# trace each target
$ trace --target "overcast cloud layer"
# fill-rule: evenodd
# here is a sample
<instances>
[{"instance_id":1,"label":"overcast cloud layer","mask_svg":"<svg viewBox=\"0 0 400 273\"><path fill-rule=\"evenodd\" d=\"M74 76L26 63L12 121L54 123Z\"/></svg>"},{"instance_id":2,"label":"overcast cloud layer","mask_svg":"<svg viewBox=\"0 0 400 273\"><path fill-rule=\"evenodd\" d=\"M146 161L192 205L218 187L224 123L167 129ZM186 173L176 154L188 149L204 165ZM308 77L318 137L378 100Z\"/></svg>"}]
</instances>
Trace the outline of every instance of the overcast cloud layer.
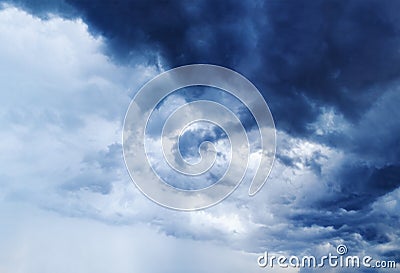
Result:
<instances>
[{"instance_id":1,"label":"overcast cloud layer","mask_svg":"<svg viewBox=\"0 0 400 273\"><path fill-rule=\"evenodd\" d=\"M3 224L0 229L0 272L150 272L258 272L256 256L266 250L275 253L324 255L341 243L346 244L352 254L360 253L382 259L400 261L400 110L400 50L400 1L199 1L195 2L177 1L20 1L0 1L0 56L0 151L0 215ZM189 63L210 63L225 66L240 72L256 85L270 106L277 128L277 159L270 177L263 189L253 198L247 197L248 181L224 202L205 211L182 213L161 208L145 198L132 184L124 166L121 145L122 124L127 107L134 94L145 82L166 69ZM183 103L206 96L201 89L197 93L179 92L157 110L170 111ZM181 147L191 158L191 146L211 136L195 130ZM254 124L247 112L238 109L246 129L251 134ZM164 117L160 111L154 118L153 128L156 132ZM212 140L223 146L224 136L211 131ZM161 268L154 264L153 256L160 257Z\"/></svg>"}]
</instances>

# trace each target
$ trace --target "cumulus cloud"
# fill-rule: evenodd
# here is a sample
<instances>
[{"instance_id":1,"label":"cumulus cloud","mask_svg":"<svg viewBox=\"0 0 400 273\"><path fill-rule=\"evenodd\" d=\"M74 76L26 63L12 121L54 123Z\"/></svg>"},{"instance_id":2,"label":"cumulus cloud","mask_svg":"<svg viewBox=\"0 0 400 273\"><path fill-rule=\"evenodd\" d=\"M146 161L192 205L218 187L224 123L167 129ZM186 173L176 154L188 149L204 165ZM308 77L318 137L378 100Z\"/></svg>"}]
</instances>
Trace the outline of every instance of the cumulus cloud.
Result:
<instances>
[{"instance_id":1,"label":"cumulus cloud","mask_svg":"<svg viewBox=\"0 0 400 273\"><path fill-rule=\"evenodd\" d=\"M2 87L1 98L1 145L2 154L0 158L1 166L7 166L1 170L1 199L27 201L42 207L72 215L92 215L96 218L95 207L96 200L113 190L112 184L118 181L124 181L126 185L130 185L123 164L120 145L123 116L133 93L132 87L141 85L156 73L156 68L140 64L133 67L120 66L113 63L102 53L103 43L102 39L93 37L87 30L87 25L80 20L66 20L56 17L43 20L12 7L6 7L0 11L0 36L4 42L0 47L2 77L0 83Z\"/></svg>"},{"instance_id":2,"label":"cumulus cloud","mask_svg":"<svg viewBox=\"0 0 400 273\"><path fill-rule=\"evenodd\" d=\"M13 165L2 170L2 175L12 181L12 188L25 189L53 185L61 183L79 172L81 162L91 153L106 150L108 146L120 141L121 118L132 94L131 87L139 85L154 72L153 68L139 65L135 68L122 67L111 63L101 52L103 41L99 38L95 38L87 32L87 27L81 20L66 20L55 18L45 21L14 8L1 9L1 39L8 42L2 44L0 52L2 60L1 65L2 77L1 108L2 164L13 161Z\"/></svg>"},{"instance_id":3,"label":"cumulus cloud","mask_svg":"<svg viewBox=\"0 0 400 273\"><path fill-rule=\"evenodd\" d=\"M227 238L231 234L245 230L234 212L207 215L200 213L183 215L157 207L138 192L133 186L125 169L121 153L120 136L124 113L136 88L156 73L158 68L138 64L134 68L113 64L102 52L103 42L101 37L95 38L87 32L87 26L80 20L68 20L55 17L43 20L12 7L6 7L0 11L1 26L0 36L9 42L0 50L8 64L2 62L2 70L6 76L1 78L2 92L1 124L2 152L1 164L8 167L1 170L1 198L2 208L1 217L15 219L2 229L9 240L3 246L1 261L2 270L51 272L65 263L78 270L94 269L107 273L118 264L122 270L139 269L148 265L142 247L149 244L137 238L155 237L154 247L167 246L159 252L164 257L162 269L156 266L148 272L164 272L167 267L173 272L193 267L192 271L205 272L204 261L210 258L217 269L232 271L239 268L257 268L253 256L210 243L200 244L195 240L207 240L215 242L215 231ZM187 264L176 264L177 259L181 262L183 253L187 253L192 244L196 246L193 254L198 262ZM141 265L133 262L121 263L123 255L140 255ZM110 239L104 248L90 247L103 237ZM85 260L77 259L67 260L71 253L87 253ZM123 246L113 248L115 242L126 236L132 239L131 243L124 240ZM136 223L149 223L152 227L144 228L136 227ZM210 256L199 257L205 246ZM154 248L149 248L148 260L153 259ZM99 257L104 263L93 264L94 257ZM46 268L42 267L44 260L50 259ZM207 228L200 233L202 224L208 224ZM115 238L111 234L123 234L121 238ZM172 237L156 233L157 229ZM105 258L115 251L120 254ZM165 257L166 251L176 256ZM31 222L29 230L22 228ZM175 252L175 248L181 248L183 252ZM36 205L45 211L36 211ZM227 223L230 217L237 218ZM195 230L200 232L194 237ZM11 218L10 211L15 215ZM188 223L181 227L182 222Z\"/></svg>"}]
</instances>

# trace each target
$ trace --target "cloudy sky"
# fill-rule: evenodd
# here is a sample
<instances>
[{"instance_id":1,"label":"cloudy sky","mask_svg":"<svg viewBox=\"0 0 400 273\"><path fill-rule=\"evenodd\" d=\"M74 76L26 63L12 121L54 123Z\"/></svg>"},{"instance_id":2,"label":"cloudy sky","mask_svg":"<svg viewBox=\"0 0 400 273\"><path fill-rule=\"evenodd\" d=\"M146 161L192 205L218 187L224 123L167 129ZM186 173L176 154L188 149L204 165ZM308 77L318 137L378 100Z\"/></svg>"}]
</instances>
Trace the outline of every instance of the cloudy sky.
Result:
<instances>
[{"instance_id":1,"label":"cloudy sky","mask_svg":"<svg viewBox=\"0 0 400 273\"><path fill-rule=\"evenodd\" d=\"M370 255L377 259L400 261L400 14L400 1L111 1L68 0L0 0L0 273L135 272L157 273L214 272L309 272L304 269L259 269L256 258L265 251L289 255L325 255L344 243L351 254ZM178 66L192 63L210 63L230 68L247 77L261 92L269 106L275 121L277 136L276 160L266 185L253 198L247 195L249 181L245 180L235 193L213 208L194 212L178 212L161 207L146 198L133 184L126 169L122 153L122 127L128 105L140 87L159 73ZM195 90L182 90L166 98L156 110L149 126L149 135L160 131L166 115L184 103L198 99L208 99L221 102L237 111L253 145L254 121L249 113L233 99L212 90L203 88ZM205 124L183 134L180 149L188 161L196 160L198 144L205 140L213 142L221 153L229 151L224 133ZM211 185L227 163L221 159L221 164L210 174L201 179L202 186ZM161 163L158 169L166 177L172 173ZM343 272L338 269L325 268L318 271ZM173 179L180 186L185 187L184 181Z\"/></svg>"}]
</instances>

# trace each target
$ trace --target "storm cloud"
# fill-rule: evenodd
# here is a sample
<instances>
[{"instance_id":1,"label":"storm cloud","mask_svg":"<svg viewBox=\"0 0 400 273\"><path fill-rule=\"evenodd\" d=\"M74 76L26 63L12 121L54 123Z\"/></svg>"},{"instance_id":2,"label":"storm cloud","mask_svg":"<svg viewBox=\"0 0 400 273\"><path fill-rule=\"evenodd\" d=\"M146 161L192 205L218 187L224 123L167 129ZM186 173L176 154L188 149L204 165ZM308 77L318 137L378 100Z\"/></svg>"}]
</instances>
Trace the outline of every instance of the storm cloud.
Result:
<instances>
[{"instance_id":1,"label":"storm cloud","mask_svg":"<svg viewBox=\"0 0 400 273\"><path fill-rule=\"evenodd\" d=\"M368 246L374 254L398 260L399 247L400 125L400 87L400 2L388 0L380 1L321 1L139 1L117 0L112 1L66 0L48 1L0 0L8 5L15 6L41 18L44 22L58 16L70 20L82 20L98 43L109 59L100 63L114 62L118 67L134 67L138 62L161 71L181 65L196 63L210 63L228 67L246 76L261 91L273 114L278 134L277 160L269 182L269 189L247 203L240 192L218 208L191 216L168 212L166 218L173 215L177 220L154 219L136 211L128 213L127 222L139 220L159 226L165 233L178 237L188 237L198 240L217 240L247 251L262 251L264 246L299 254L312 247L315 251L326 242L350 242L352 250L359 251ZM109 183L117 176L120 181L123 168L120 145L114 142L104 144L95 151L89 151L82 158L80 171L60 185L58 189L66 195L87 190L104 198L108 195L117 196L127 184ZM122 120L123 114L116 104L100 113L104 119ZM77 104L76 112L90 112L89 97ZM199 229L196 220L202 223L211 222L224 227L225 231L210 224L209 229ZM155 210L135 197L134 201L155 215ZM184 101L203 96L200 94L180 94ZM198 139L191 135L185 144L197 143ZM92 217L112 222L117 220L98 215ZM76 120L69 121L78 127L81 117L77 114ZM105 105L113 99L99 100L97 105ZM109 87L104 87L106 94L111 97ZM113 81L117 82L121 79L113 74ZM96 69L90 66L91 73L96 74ZM122 215L127 212L123 209L117 212ZM125 92L122 101L127 105ZM70 118L69 112L65 109L65 116ZM134 72L140 75L140 68ZM246 112L241 117L246 120Z\"/></svg>"}]
</instances>

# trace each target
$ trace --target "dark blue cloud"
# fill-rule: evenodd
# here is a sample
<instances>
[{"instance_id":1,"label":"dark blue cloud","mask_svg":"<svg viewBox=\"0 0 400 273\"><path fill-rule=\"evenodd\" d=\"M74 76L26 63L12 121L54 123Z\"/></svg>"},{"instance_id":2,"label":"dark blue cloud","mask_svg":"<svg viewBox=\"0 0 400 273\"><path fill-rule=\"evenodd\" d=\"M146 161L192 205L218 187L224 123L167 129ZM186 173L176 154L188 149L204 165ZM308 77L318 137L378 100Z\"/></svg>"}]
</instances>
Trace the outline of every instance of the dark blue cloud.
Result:
<instances>
[{"instance_id":1,"label":"dark blue cloud","mask_svg":"<svg viewBox=\"0 0 400 273\"><path fill-rule=\"evenodd\" d=\"M49 18L50 13L63 15L61 16L69 18L74 18L79 16L79 12L72 6L68 4L63 0L16 0L9 1L7 0L0 0L0 4L4 3L9 4L22 8L35 15L41 18L45 19Z\"/></svg>"},{"instance_id":2,"label":"dark blue cloud","mask_svg":"<svg viewBox=\"0 0 400 273\"><path fill-rule=\"evenodd\" d=\"M200 1L193 3L174 1L121 1L105 2L68 0L67 2L81 11L92 30L108 38L111 54L121 60L129 60L129 55L135 52L142 54L160 54L165 63L170 67L191 63L215 63L236 69L243 73L256 83L265 95L275 114L278 126L292 133L307 133L306 124L313 121L318 113L318 105L333 105L350 120L356 120L371 103L377 97L382 93L381 89L368 89L372 86L383 85L398 77L400 70L400 57L398 53L399 39L399 19L394 11L399 9L400 3L393 1L314 1L310 3L291 1L242 2L232 1L217 2L213 1Z\"/></svg>"},{"instance_id":3,"label":"dark blue cloud","mask_svg":"<svg viewBox=\"0 0 400 273\"><path fill-rule=\"evenodd\" d=\"M319 113L319 106L332 105L349 120L356 121L375 99L383 93L384 88L369 88L373 86L383 86L398 78L400 70L399 40L400 20L396 12L400 7L400 3L396 1L315 1L311 2L297 1L198 1L194 2L178 1L111 1L67 0L53 4L47 2L35 3L19 0L18 4L42 14L46 5L50 11L63 14L59 7L68 7L66 13L71 15L71 9L84 18L93 33L102 35L107 38L109 53L120 61L130 61L131 56L146 55L149 61L156 62L158 54L169 67L192 63L213 63L236 69L251 79L264 94L274 113L278 127L294 134L310 133L306 125L314 121Z\"/></svg>"},{"instance_id":4,"label":"dark blue cloud","mask_svg":"<svg viewBox=\"0 0 400 273\"><path fill-rule=\"evenodd\" d=\"M379 168L372 166L353 164L355 165L347 165L343 166L343 169L338 171L335 186L340 185L340 191L329 199L325 200L319 204L321 208L327 209L329 210L338 208L343 208L347 210L359 210L367 206L381 196L396 189L400 186L400 165L390 165Z\"/></svg>"}]
</instances>

